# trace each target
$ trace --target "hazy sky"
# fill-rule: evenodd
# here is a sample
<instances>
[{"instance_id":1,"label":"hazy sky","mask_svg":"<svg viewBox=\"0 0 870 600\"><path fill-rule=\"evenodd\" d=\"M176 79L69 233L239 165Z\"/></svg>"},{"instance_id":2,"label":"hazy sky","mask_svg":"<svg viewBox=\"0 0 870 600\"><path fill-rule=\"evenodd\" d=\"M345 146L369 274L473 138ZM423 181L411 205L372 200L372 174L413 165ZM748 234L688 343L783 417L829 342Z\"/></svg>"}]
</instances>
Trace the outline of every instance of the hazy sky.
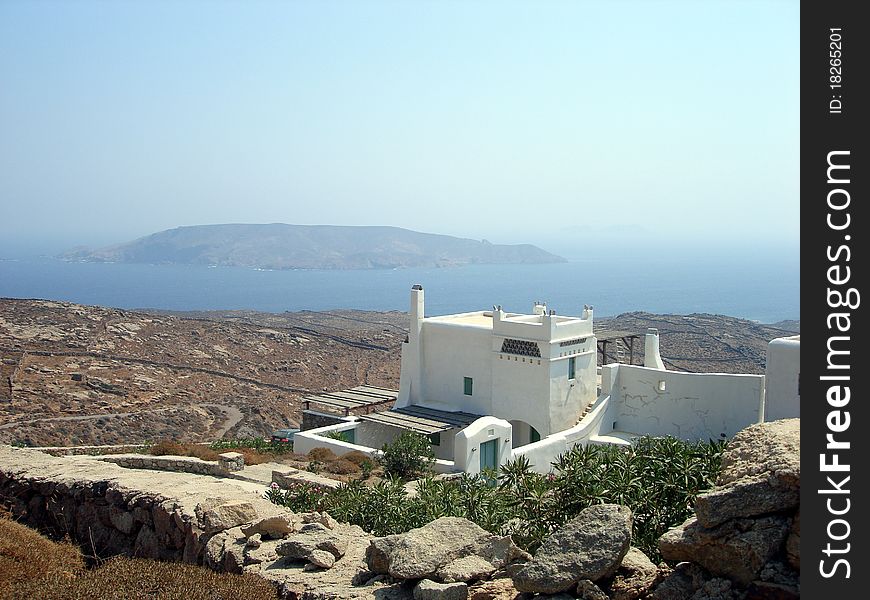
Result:
<instances>
[{"instance_id":1,"label":"hazy sky","mask_svg":"<svg viewBox=\"0 0 870 600\"><path fill-rule=\"evenodd\" d=\"M6 239L58 239L97 244L118 242L179 225L234 222L281 222L307 224L383 224L509 243L591 239L615 227L665 238L797 242L799 233L799 5L798 1L418 2L46 2L0 1L0 221Z\"/></svg>"}]
</instances>

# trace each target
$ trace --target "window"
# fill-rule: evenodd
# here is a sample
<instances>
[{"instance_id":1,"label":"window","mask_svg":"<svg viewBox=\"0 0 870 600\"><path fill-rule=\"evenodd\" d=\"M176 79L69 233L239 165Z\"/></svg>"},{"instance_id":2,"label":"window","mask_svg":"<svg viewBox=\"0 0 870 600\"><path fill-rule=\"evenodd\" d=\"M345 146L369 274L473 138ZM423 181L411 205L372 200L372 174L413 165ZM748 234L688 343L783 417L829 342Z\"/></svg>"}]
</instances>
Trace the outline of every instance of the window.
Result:
<instances>
[{"instance_id":1,"label":"window","mask_svg":"<svg viewBox=\"0 0 870 600\"><path fill-rule=\"evenodd\" d=\"M470 377L464 377L464 394L471 396L473 391L473 379Z\"/></svg>"},{"instance_id":2,"label":"window","mask_svg":"<svg viewBox=\"0 0 870 600\"><path fill-rule=\"evenodd\" d=\"M576 357L570 357L568 363L568 379L572 380L575 379L576 373Z\"/></svg>"},{"instance_id":3,"label":"window","mask_svg":"<svg viewBox=\"0 0 870 600\"><path fill-rule=\"evenodd\" d=\"M429 434L428 438L432 446L440 446L440 442L441 440L440 436L440 432Z\"/></svg>"}]
</instances>

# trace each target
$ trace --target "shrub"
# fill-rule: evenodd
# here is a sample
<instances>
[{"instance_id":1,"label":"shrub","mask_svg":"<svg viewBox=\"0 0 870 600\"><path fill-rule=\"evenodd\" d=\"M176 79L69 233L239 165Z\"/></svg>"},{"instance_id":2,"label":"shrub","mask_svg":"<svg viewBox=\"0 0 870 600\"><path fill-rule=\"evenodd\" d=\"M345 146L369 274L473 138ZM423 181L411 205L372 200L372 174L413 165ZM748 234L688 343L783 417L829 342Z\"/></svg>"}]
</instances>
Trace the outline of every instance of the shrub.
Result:
<instances>
[{"instance_id":1,"label":"shrub","mask_svg":"<svg viewBox=\"0 0 870 600\"><path fill-rule=\"evenodd\" d=\"M327 462L331 461L336 459L337 457L331 449L327 448L317 447L319 448L314 448L308 453L308 457L314 461Z\"/></svg>"},{"instance_id":2,"label":"shrub","mask_svg":"<svg viewBox=\"0 0 870 600\"><path fill-rule=\"evenodd\" d=\"M403 431L394 441L383 446L383 454L381 461L386 473L400 478L410 478L428 473L435 458L428 439L421 435L413 432Z\"/></svg>"},{"instance_id":3,"label":"shrub","mask_svg":"<svg viewBox=\"0 0 870 600\"><path fill-rule=\"evenodd\" d=\"M341 456L344 459L354 463L359 466L361 466L366 462L374 463L374 458L363 452L356 450L354 450Z\"/></svg>"},{"instance_id":4,"label":"shrub","mask_svg":"<svg viewBox=\"0 0 870 600\"><path fill-rule=\"evenodd\" d=\"M325 470L330 473L343 475L361 472L360 466L350 461L343 458L338 458L337 460L331 461L325 465Z\"/></svg>"},{"instance_id":5,"label":"shrub","mask_svg":"<svg viewBox=\"0 0 870 600\"><path fill-rule=\"evenodd\" d=\"M468 518L487 530L502 535L504 531L510 531L516 544L532 552L553 532L588 506L601 503L617 503L631 507L634 516L632 544L640 548L656 563L660 560L656 541L668 529L681 523L691 514L694 501L698 494L712 486L718 474L724 444L720 442L690 444L671 438L641 438L629 449L607 446L575 447L556 459L552 473L542 474L532 471L528 460L522 457L502 465L496 482L493 476L472 476L465 474L456 479L444 480L428 477L418 480L416 497L408 497L400 478L392 477L369 488L359 478L332 491L322 492L316 503L309 495L286 492L293 502L325 507L336 519L358 525L378 536L404 532L442 516L458 516ZM400 458L417 456L410 451L408 441L398 438L392 449L385 447L385 462L389 450Z\"/></svg>"}]
</instances>

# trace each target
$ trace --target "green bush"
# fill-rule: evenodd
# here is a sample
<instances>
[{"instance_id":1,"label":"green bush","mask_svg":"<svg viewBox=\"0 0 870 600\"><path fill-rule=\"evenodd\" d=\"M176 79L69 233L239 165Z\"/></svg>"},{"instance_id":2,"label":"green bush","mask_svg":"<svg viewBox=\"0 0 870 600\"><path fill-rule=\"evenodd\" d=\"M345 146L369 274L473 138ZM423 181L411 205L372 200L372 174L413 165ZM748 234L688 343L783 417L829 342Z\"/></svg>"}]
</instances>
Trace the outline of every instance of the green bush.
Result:
<instances>
[{"instance_id":1,"label":"green bush","mask_svg":"<svg viewBox=\"0 0 870 600\"><path fill-rule=\"evenodd\" d=\"M429 473L435 458L428 439L420 434L404 431L392 442L384 445L382 449L383 454L380 460L386 473L393 476L408 479Z\"/></svg>"},{"instance_id":2,"label":"green bush","mask_svg":"<svg viewBox=\"0 0 870 600\"><path fill-rule=\"evenodd\" d=\"M527 459L522 456L501 466L498 475L473 476L465 474L456 479L447 480L428 477L418 480L416 497L408 497L400 477L390 477L370 488L359 479L327 492L278 492L278 502L325 510L341 521L356 524L378 536L404 532L443 516L465 517L489 531L503 535L510 533L516 543L532 552L553 532L588 506L604 503L622 504L631 508L634 516L632 545L639 547L656 563L660 560L656 541L668 529L683 522L691 514L694 501L699 493L712 487L719 472L723 442L687 443L671 438L641 438L629 449L612 446L575 447L556 459L550 474L532 472ZM400 457L412 455L405 445L398 445Z\"/></svg>"}]
</instances>

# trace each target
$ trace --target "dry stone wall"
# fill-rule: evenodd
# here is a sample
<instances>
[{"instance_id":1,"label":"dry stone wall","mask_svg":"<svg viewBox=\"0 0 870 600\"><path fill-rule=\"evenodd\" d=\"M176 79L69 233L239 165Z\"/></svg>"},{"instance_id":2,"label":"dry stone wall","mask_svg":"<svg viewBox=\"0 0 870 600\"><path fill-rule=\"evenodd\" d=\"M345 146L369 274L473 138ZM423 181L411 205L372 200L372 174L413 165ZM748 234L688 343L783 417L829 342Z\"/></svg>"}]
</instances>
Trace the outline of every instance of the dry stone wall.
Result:
<instances>
[{"instance_id":1,"label":"dry stone wall","mask_svg":"<svg viewBox=\"0 0 870 600\"><path fill-rule=\"evenodd\" d=\"M172 456L155 456L135 454L103 455L99 460L116 464L122 467L130 469L143 469L190 473L220 477L227 476L229 471L216 461L206 461L194 457Z\"/></svg>"},{"instance_id":2,"label":"dry stone wall","mask_svg":"<svg viewBox=\"0 0 870 600\"><path fill-rule=\"evenodd\" d=\"M202 562L206 543L213 533L207 524L217 522L226 529L246 522L233 522L232 511L222 508L244 506L236 513L235 520L275 514L284 511L262 498L263 486L249 482L213 477L196 477L187 473L129 469L112 463L85 457L54 457L32 450L0 446L0 501L8 506L15 518L32 527L58 535L69 534L91 553L101 557L119 554L179 561L196 564ZM158 461L160 457L146 457Z\"/></svg>"}]
</instances>

